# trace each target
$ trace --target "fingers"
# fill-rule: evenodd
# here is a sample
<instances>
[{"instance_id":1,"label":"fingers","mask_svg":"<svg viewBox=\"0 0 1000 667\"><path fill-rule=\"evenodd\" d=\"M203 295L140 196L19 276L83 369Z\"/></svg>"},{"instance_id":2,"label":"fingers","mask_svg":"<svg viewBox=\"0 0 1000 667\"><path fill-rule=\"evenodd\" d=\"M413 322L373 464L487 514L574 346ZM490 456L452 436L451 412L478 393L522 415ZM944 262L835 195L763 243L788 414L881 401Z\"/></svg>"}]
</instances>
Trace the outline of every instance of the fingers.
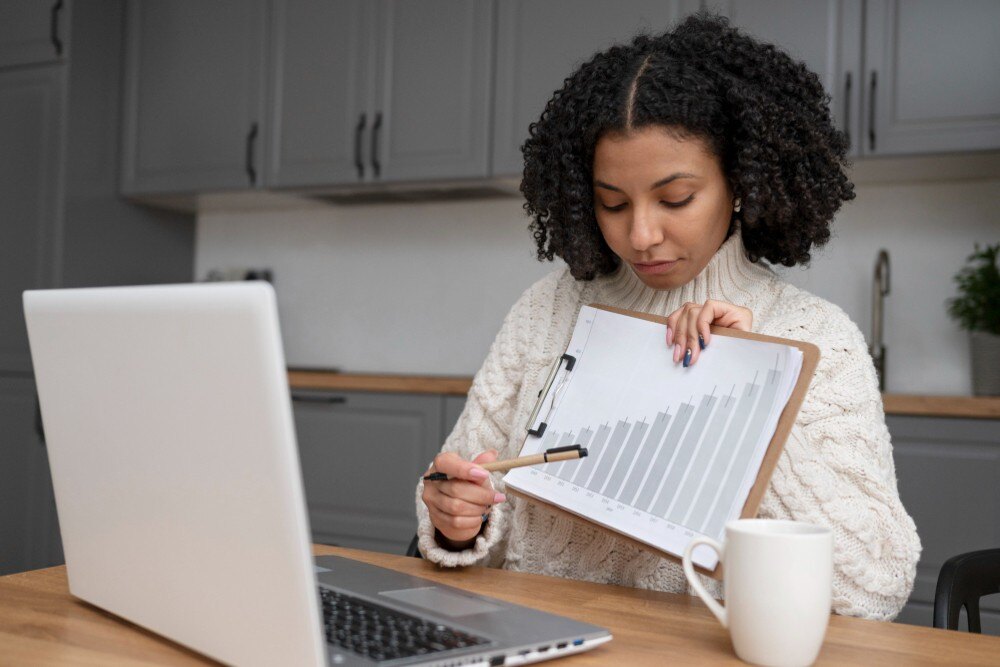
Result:
<instances>
[{"instance_id":1,"label":"fingers","mask_svg":"<svg viewBox=\"0 0 1000 667\"><path fill-rule=\"evenodd\" d=\"M425 482L421 499L427 507L432 523L448 539L457 542L463 542L475 537L492 506L506 500L504 494L496 493L490 484L489 473L476 465L496 460L498 454L494 449L478 455L471 463L452 453L443 453L436 456L431 470L447 474L450 480L437 482ZM486 476L480 480L479 472Z\"/></svg>"},{"instance_id":2,"label":"fingers","mask_svg":"<svg viewBox=\"0 0 1000 667\"><path fill-rule=\"evenodd\" d=\"M474 463L463 459L456 454L451 452L437 454L432 465L434 470L446 474L450 478L465 480L479 483L489 479L489 473L485 470Z\"/></svg>"},{"instance_id":3,"label":"fingers","mask_svg":"<svg viewBox=\"0 0 1000 667\"><path fill-rule=\"evenodd\" d=\"M669 338L672 344L672 359L674 363L684 362L686 356L688 360L685 366L689 365L693 350L691 350L691 341L696 340L696 336L691 336L691 321L692 315L697 313L698 305L688 302L668 317Z\"/></svg>"},{"instance_id":4,"label":"fingers","mask_svg":"<svg viewBox=\"0 0 1000 667\"><path fill-rule=\"evenodd\" d=\"M674 363L682 363L686 367L693 365L711 342L711 326L714 325L747 331L751 331L753 315L751 311L747 308L728 303L709 299L702 305L690 302L686 303L667 318L667 331L666 335L667 345L672 347L672 359Z\"/></svg>"}]
</instances>

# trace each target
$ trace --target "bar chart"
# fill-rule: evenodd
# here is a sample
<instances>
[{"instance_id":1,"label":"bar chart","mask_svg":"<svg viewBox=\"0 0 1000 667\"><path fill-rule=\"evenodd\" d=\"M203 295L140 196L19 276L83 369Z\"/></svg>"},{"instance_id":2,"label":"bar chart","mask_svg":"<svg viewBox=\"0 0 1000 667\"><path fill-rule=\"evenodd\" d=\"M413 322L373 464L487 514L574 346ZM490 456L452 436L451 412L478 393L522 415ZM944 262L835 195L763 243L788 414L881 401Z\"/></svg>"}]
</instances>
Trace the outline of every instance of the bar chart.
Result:
<instances>
[{"instance_id":1,"label":"bar chart","mask_svg":"<svg viewBox=\"0 0 1000 667\"><path fill-rule=\"evenodd\" d=\"M582 310L566 353L575 354L576 365L552 383L561 386L562 397L549 398L542 435L526 437L522 454L537 453L553 447L578 444L589 449L586 458L511 470L504 479L508 486L679 556L692 537L699 535L720 539L726 522L739 516L801 367L801 352L795 347L728 337L713 337L711 352L703 354L698 372L672 364L662 337L662 325L587 308ZM715 553L708 549L695 551L695 562L711 569L716 563Z\"/></svg>"},{"instance_id":2,"label":"bar chart","mask_svg":"<svg viewBox=\"0 0 1000 667\"><path fill-rule=\"evenodd\" d=\"M649 420L620 419L613 424L603 424L565 433L549 430L544 436L542 449L577 443L589 449L586 459L548 464L539 468L538 473L585 489L593 493L700 534L720 537L726 521L733 517L734 502L738 500L745 470L764 434L764 418L777 397L781 373L769 369L764 382L747 382L739 392L734 384L726 395L703 395L697 405L687 402L658 413Z\"/></svg>"}]
</instances>

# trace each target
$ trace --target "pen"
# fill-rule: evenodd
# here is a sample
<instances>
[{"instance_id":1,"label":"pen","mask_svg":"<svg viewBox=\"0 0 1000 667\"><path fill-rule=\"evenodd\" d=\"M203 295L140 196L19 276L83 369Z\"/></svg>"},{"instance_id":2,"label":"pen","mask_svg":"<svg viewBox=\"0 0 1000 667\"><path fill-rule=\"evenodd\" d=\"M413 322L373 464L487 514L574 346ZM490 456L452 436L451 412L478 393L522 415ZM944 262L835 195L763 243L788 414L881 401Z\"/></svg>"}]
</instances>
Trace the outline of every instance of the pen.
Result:
<instances>
[{"instance_id":1,"label":"pen","mask_svg":"<svg viewBox=\"0 0 1000 667\"><path fill-rule=\"evenodd\" d=\"M542 453L505 460L482 464L478 466L490 472L504 472L513 468L582 458L587 456L588 450L579 444L567 446L551 448ZM446 473L435 472L423 477L423 481L444 481L448 479Z\"/></svg>"}]
</instances>

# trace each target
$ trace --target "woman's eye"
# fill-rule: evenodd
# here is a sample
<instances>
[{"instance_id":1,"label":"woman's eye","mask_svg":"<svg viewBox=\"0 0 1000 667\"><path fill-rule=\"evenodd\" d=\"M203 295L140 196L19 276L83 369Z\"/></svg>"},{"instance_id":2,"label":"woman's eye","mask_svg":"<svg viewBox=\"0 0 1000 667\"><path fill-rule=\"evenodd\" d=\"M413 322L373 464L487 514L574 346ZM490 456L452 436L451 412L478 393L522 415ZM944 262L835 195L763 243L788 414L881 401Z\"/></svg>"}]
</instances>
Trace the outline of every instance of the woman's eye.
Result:
<instances>
[{"instance_id":1,"label":"woman's eye","mask_svg":"<svg viewBox=\"0 0 1000 667\"><path fill-rule=\"evenodd\" d=\"M623 203L615 206L609 206L602 203L602 208L606 209L604 210L615 212L623 210L627 204Z\"/></svg>"},{"instance_id":2,"label":"woman's eye","mask_svg":"<svg viewBox=\"0 0 1000 667\"><path fill-rule=\"evenodd\" d=\"M661 200L661 203L670 208L678 208L684 206L694 199L694 195L692 194L682 201L674 202L669 201Z\"/></svg>"}]
</instances>

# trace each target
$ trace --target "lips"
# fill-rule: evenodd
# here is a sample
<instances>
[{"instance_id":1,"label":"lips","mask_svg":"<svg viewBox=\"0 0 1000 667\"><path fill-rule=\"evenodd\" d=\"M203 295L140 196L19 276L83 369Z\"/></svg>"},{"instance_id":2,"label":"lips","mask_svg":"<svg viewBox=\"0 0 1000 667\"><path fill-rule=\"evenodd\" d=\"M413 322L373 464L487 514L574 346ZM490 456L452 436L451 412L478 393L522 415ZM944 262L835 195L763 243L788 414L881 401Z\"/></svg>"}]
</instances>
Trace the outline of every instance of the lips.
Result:
<instances>
[{"instance_id":1,"label":"lips","mask_svg":"<svg viewBox=\"0 0 1000 667\"><path fill-rule=\"evenodd\" d=\"M668 272L679 263L680 259L672 260L640 263L636 262L632 264L636 272L644 274L660 274Z\"/></svg>"}]
</instances>

